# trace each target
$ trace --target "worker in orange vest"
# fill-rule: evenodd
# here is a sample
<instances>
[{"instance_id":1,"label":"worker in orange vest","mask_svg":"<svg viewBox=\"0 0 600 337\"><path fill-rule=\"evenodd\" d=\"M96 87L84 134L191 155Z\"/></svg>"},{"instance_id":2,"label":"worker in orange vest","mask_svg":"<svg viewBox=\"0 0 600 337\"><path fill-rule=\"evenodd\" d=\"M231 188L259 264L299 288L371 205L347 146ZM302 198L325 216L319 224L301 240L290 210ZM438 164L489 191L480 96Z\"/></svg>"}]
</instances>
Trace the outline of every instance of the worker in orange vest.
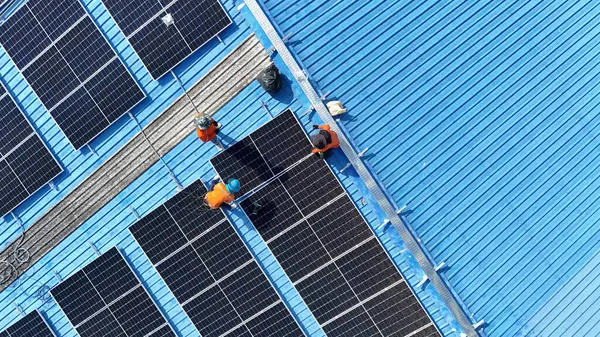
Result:
<instances>
[{"instance_id":1,"label":"worker in orange vest","mask_svg":"<svg viewBox=\"0 0 600 337\"><path fill-rule=\"evenodd\" d=\"M196 129L196 133L199 139L206 143L206 142L210 141L215 144L220 151L222 151L223 147L217 137L217 133L218 134L222 125L214 120L211 116L203 113L198 113L195 117L194 122Z\"/></svg>"},{"instance_id":2,"label":"worker in orange vest","mask_svg":"<svg viewBox=\"0 0 600 337\"><path fill-rule=\"evenodd\" d=\"M311 152L322 158L324 158L328 150L339 147L339 140L337 134L333 131L331 129L329 125L326 124L321 126L317 125L313 125L313 130L319 130L317 134L313 135L311 139L314 148Z\"/></svg>"},{"instance_id":3,"label":"worker in orange vest","mask_svg":"<svg viewBox=\"0 0 600 337\"><path fill-rule=\"evenodd\" d=\"M212 209L217 209L221 207L228 209L233 209L237 207L233 204L232 204L235 199L234 193L240 192L241 185L239 180L233 178L229 179L228 183L220 182L217 176L211 183L209 188L210 192L205 195L204 200L205 204Z\"/></svg>"}]
</instances>

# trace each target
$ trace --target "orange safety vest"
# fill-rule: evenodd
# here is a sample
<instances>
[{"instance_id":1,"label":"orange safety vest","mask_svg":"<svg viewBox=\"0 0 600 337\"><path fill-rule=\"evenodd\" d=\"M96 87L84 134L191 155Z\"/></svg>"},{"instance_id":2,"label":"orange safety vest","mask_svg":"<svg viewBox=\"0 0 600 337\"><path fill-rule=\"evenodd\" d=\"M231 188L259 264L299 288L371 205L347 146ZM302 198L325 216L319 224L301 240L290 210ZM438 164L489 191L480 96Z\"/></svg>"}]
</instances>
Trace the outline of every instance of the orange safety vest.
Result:
<instances>
[{"instance_id":1,"label":"orange safety vest","mask_svg":"<svg viewBox=\"0 0 600 337\"><path fill-rule=\"evenodd\" d=\"M211 141L216 135L216 124L212 118L211 119L211 126L206 130L202 130L198 128L196 128L196 133L199 139L205 142ZM200 113L195 116L195 117L199 117Z\"/></svg>"},{"instance_id":2,"label":"orange safety vest","mask_svg":"<svg viewBox=\"0 0 600 337\"><path fill-rule=\"evenodd\" d=\"M325 124L326 125L322 125L318 128L327 131L330 135L331 139L331 143L327 144L323 149L314 148L311 153L323 153L329 150L330 149L339 147L339 140L337 134L333 131L331 129L329 125Z\"/></svg>"},{"instance_id":3,"label":"orange safety vest","mask_svg":"<svg viewBox=\"0 0 600 337\"><path fill-rule=\"evenodd\" d=\"M212 209L216 209L220 207L224 202L229 203L233 202L235 200L235 196L228 191L227 192L226 186L222 181L214 187L212 191L208 192L205 197L205 201L208 206Z\"/></svg>"}]
</instances>

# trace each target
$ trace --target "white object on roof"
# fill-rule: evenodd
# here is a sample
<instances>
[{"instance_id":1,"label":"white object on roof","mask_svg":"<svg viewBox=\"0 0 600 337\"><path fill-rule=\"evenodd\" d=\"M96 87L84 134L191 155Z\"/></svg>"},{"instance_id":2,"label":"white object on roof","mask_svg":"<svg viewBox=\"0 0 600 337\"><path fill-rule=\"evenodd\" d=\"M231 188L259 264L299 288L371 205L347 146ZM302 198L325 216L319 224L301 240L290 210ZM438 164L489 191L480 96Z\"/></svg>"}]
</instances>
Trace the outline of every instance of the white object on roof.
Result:
<instances>
[{"instance_id":1,"label":"white object on roof","mask_svg":"<svg viewBox=\"0 0 600 337\"><path fill-rule=\"evenodd\" d=\"M347 110L343 105L341 101L331 101L326 104L331 116L335 116L340 115L346 112Z\"/></svg>"}]
</instances>

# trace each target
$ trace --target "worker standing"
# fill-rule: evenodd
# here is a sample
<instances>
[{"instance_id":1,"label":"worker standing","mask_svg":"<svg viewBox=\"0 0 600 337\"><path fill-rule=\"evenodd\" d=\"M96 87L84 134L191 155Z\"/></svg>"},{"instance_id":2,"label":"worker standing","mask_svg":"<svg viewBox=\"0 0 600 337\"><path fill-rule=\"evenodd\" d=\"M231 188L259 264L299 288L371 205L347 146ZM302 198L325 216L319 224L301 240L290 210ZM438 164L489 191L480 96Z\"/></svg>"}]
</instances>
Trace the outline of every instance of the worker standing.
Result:
<instances>
[{"instance_id":1,"label":"worker standing","mask_svg":"<svg viewBox=\"0 0 600 337\"><path fill-rule=\"evenodd\" d=\"M311 139L313 144L314 148L311 152L317 155L321 158L324 158L328 151L331 149L339 147L339 140L337 134L333 131L331 129L329 125L325 124L320 126L318 125L313 125L313 130L319 130L317 134L313 135Z\"/></svg>"},{"instance_id":2,"label":"worker standing","mask_svg":"<svg viewBox=\"0 0 600 337\"><path fill-rule=\"evenodd\" d=\"M204 199L205 204L212 209L217 209L221 207L228 209L236 208L236 206L232 204L235 199L234 193L240 192L241 185L238 179L233 178L229 179L228 183L220 182L218 176L210 182L209 191L205 196Z\"/></svg>"},{"instance_id":3,"label":"worker standing","mask_svg":"<svg viewBox=\"0 0 600 337\"><path fill-rule=\"evenodd\" d=\"M195 117L194 122L196 129L196 133L199 139L206 143L209 141L216 145L219 150L222 151L223 147L217 136L220 130L222 125L214 120L211 116L203 113L198 113Z\"/></svg>"}]
</instances>

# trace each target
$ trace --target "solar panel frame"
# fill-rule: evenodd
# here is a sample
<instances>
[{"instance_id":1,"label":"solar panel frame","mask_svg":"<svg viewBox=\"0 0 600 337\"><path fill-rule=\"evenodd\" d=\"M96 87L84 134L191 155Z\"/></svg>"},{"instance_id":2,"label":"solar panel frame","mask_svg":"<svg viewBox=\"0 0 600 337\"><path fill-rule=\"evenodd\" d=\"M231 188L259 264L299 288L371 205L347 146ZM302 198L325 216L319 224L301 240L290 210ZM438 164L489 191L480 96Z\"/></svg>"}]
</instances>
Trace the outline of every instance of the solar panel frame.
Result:
<instances>
[{"instance_id":1,"label":"solar panel frame","mask_svg":"<svg viewBox=\"0 0 600 337\"><path fill-rule=\"evenodd\" d=\"M4 330L0 332L0 337L56 337L55 333L48 323L44 316L40 313L38 309L35 310L26 315L10 326ZM25 324L31 324L33 320L38 320L38 322L34 322L32 323L36 324L35 328L39 328L39 323L43 324L42 329L46 331L40 331L36 330L34 334L30 334L28 333L24 335L22 331L18 331L18 334L13 331L9 331L15 329L24 328L25 326L22 327L18 325ZM29 330L25 332L29 332Z\"/></svg>"},{"instance_id":2,"label":"solar panel frame","mask_svg":"<svg viewBox=\"0 0 600 337\"><path fill-rule=\"evenodd\" d=\"M147 253L143 245L141 245L131 229L135 224L129 227L129 230L137 244L141 247L144 254L161 279L167 286L168 290L183 310L185 314L190 320L195 329L202 335L201 328L195 325L195 319L191 316L195 313L191 313L186 308L187 304L200 299L200 296L210 292L213 289L219 288L215 295L223 295L233 309L239 320L239 323L231 326L225 332L229 336L253 336L250 332L248 324L263 313L244 319L240 314L228 298L226 292L218 286L220 282L230 277L244 268L253 265L257 267L263 277L267 280L268 284L278 300L274 302L271 306L283 305L302 335L307 336L299 323L271 280L260 265L248 245L233 226L224 212L220 209L219 214L223 217L216 224L206 228L204 232L195 237L188 240L184 247L177 250L169 256L160 260L158 264L153 262L151 257ZM201 290L200 295L193 296L184 302L182 302L165 278L159 269L167 259L173 257L177 254L182 253L186 248L190 247L198 258L202 261L204 268L209 268L201 258L200 254L196 250L192 245L201 237L206 235L222 224L228 225L233 231L238 239L242 244L251 259L243 264L242 266L218 279L210 286ZM159 207L163 207L169 203L174 204L174 201L182 196L186 189L191 188L196 184L201 186L205 192L206 188L200 180L198 180L187 187L182 191L172 197ZM227 308L224 307L218 307L219 310ZM178 225L181 231L183 232L181 225ZM211 301L213 305L219 302ZM215 215L210 220L215 220ZM262 312L264 313L271 309L271 308ZM143 217L136 224L144 219ZM220 311L220 315L225 314ZM173 219L177 221L172 214Z\"/></svg>"},{"instance_id":3,"label":"solar panel frame","mask_svg":"<svg viewBox=\"0 0 600 337\"><path fill-rule=\"evenodd\" d=\"M60 162L56 158L54 154L43 140L36 130L31 122L23 111L21 107L10 93L7 88L3 81L0 81L0 92L4 90L4 94L0 94L0 97L6 96L10 97L10 100L15 106L29 127L33 131L29 138L33 137L37 137L58 168L59 169L57 173L51 176L49 180L36 189L32 190L31 192L26 189L24 184L20 180L16 172L14 174L19 179L19 183L24 187L24 191L29 194L25 198L9 209L5 212L1 212L3 216L11 212L20 205L28 198L36 193L48 184L62 173L64 169ZM15 147L12 148L11 151L23 145L27 138ZM1 154L2 161L5 161L3 157L8 157L10 151L5 154ZM7 161L6 165L10 167Z\"/></svg>"},{"instance_id":4,"label":"solar panel frame","mask_svg":"<svg viewBox=\"0 0 600 337\"><path fill-rule=\"evenodd\" d=\"M134 30L129 34L125 33L115 16L111 12L106 4L101 0L104 6L116 25L119 30L131 46L134 52L143 65L146 70L154 80L158 80L181 64L183 62L191 55L197 51L229 27L233 22L229 14L223 5L220 0L215 0L219 5L221 9L230 22L219 30L210 38L195 48L190 47L183 34L177 29L180 35L190 50L188 54L165 71L158 75L154 74L149 68L131 41L131 38L134 34L151 21L158 18L174 5L178 0L172 0L167 5L163 5L159 0L155 1L163 8L156 14L150 17L149 20L143 22L141 26Z\"/></svg>"},{"instance_id":5,"label":"solar panel frame","mask_svg":"<svg viewBox=\"0 0 600 337\"><path fill-rule=\"evenodd\" d=\"M87 323L93 323L93 320L99 316L104 312L110 312L109 318L118 324L123 337L134 336L127 333L121 322L117 320L116 314L112 311L111 307L127 296L140 289L153 306L148 309L155 309L164 322L151 331L147 332L146 336L153 336L158 331L163 331L167 326L171 333L170 337L176 337L177 335L171 324L148 291L121 251L116 247L112 247L87 265L59 283L51 289L49 293L57 304L60 310L67 319L74 330L80 335L82 335L81 326L85 329ZM116 251L117 255L122 261L127 268L127 270L134 278L137 283L133 288L127 290L121 295L111 302L106 302L106 300L92 282L90 277L86 274L85 269L90 267L99 258ZM92 285L91 289L96 296L101 299L100 303L100 308L85 317L75 325L72 319L65 311L53 292L60 286L80 273L84 275L87 281ZM101 331L93 334L86 335L86 337L102 337L106 335Z\"/></svg>"},{"instance_id":6,"label":"solar panel frame","mask_svg":"<svg viewBox=\"0 0 600 337\"><path fill-rule=\"evenodd\" d=\"M406 279L376 234L365 219L363 214L359 211L340 181L329 165L324 164L328 173L327 174L340 189L341 194L337 196L329 195L324 199L329 201L316 208L312 204L305 205L297 204L296 206L302 217L303 218L295 223L293 228L289 228L278 234L270 234L271 238L265 240L268 248L280 264L282 263L280 256L274 253L270 243L281 238L295 229L303 222L309 222L310 218L317 216L319 212L325 211L335 203L344 198L348 199L352 207L351 211L355 211L360 216L360 220L368 229L369 238L357 244L355 247L340 253L332 255L331 251L318 235L312 224L309 225L329 257L330 261L324 264L319 268L305 276L294 281L295 277L289 274L287 268L282 264L284 271L292 281L296 288L303 282L317 275L331 266L335 266L336 270L332 271L338 273L342 276L347 287L352 290L354 298L358 303L351 306L334 317L324 316L315 314L319 323L324 329L329 326L328 330L331 330L331 323L361 307L368 316L380 335L383 335L378 326L376 321L368 311L366 305L369 301L373 301L373 298L361 298L356 292L355 287L351 284L343 270L336 263L369 243L375 242L378 248L383 251L387 259L383 262L387 262L391 265L399 279L388 287L394 287L402 284L406 284ZM301 166L312 165L310 158L313 158L313 163L325 163L321 160L315 161L314 157L305 158L300 163L288 168L276 178L261 186L252 192L259 195L263 189L269 188L272 184L276 185L275 190L279 185L283 185L286 190L285 182L280 180L283 177L294 179L299 177L295 176L286 177L287 172L295 169L306 170ZM407 285L412 297L426 318L430 323L421 329L427 329L433 326L438 336L442 335L435 323L411 287ZM251 215L247 209L252 203L250 197L242 202L242 209L251 220ZM305 301L313 313L315 309L306 300L302 290L298 289L301 296ZM296 203L292 192L288 190L288 198ZM262 159L266 162L269 160L261 154ZM264 124L261 128L267 127L270 122ZM294 116L299 126L300 124L299 120ZM307 140L309 139L307 134L304 132ZM386 291L384 291L376 296L380 296ZM323 294L319 294L319 301ZM285 113L293 112L286 110ZM219 175L219 170L215 170ZM287 243L286 247L290 247ZM260 230L259 233L262 237ZM278 175L272 172L276 176Z\"/></svg>"},{"instance_id":7,"label":"solar panel frame","mask_svg":"<svg viewBox=\"0 0 600 337\"><path fill-rule=\"evenodd\" d=\"M140 99L135 102L131 107L121 114L118 118L113 121L109 121L108 125L99 130L96 134L80 146L76 146L64 129L58 122L52 113L52 110L61 105L59 103L52 107L48 107L41 98L41 97L33 88L32 84L29 79L25 76L24 72L33 62L32 60L23 66L27 67L24 69L14 60L12 55L8 52L6 47L0 42L10 60L16 65L17 70L23 77L35 96L49 113L51 118L61 131L71 146L76 150L86 146L112 125L118 119L124 115L128 114L134 108L147 97L146 93L137 81L118 53L87 9L80 0L72 0L83 9L84 16L79 19L80 20L87 18L91 21L106 43L110 48L118 61L135 84L141 94ZM7 24L11 18L25 7L35 16L29 5L28 1L24 1L19 7L15 8L12 15L3 21L0 21L0 26ZM82 81L80 85L64 97L63 101L87 83L91 78ZM50 41L49 48L54 48L59 49L56 45L57 40L55 39ZM42 54L46 54L44 50L34 56L34 60ZM67 28L67 32L75 27L79 21L73 25ZM49 33L44 31L49 40ZM44 28L40 22L39 24L42 28ZM108 63L103 66L108 66ZM90 93L87 94L92 97ZM104 115L103 111L100 113Z\"/></svg>"}]
</instances>

